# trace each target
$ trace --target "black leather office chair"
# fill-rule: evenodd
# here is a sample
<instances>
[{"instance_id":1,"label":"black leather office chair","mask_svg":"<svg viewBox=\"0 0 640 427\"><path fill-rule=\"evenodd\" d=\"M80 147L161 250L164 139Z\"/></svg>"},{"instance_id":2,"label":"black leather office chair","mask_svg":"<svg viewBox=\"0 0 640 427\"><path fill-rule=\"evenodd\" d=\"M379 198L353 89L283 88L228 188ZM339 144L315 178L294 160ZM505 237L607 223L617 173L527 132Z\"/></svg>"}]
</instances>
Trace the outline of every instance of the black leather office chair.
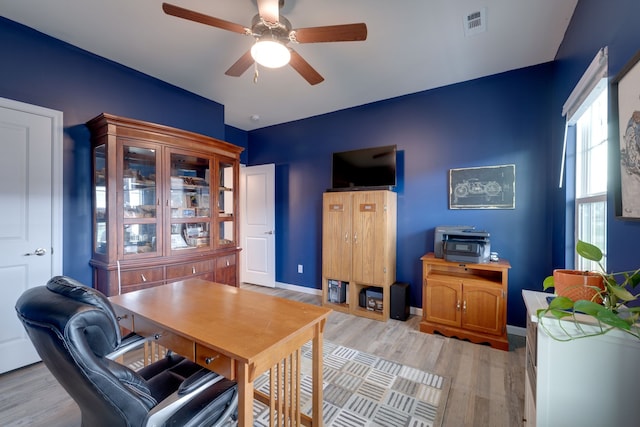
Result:
<instances>
[{"instance_id":1,"label":"black leather office chair","mask_svg":"<svg viewBox=\"0 0 640 427\"><path fill-rule=\"evenodd\" d=\"M51 279L46 285L26 290L16 302L17 314L46 366L81 408L83 427L144 426L204 426L233 424L237 413L237 384L180 356L169 352L166 357L136 372L112 359L115 351L122 349L122 340L117 319L110 303L103 294L70 278L58 276Z\"/></svg>"}]
</instances>

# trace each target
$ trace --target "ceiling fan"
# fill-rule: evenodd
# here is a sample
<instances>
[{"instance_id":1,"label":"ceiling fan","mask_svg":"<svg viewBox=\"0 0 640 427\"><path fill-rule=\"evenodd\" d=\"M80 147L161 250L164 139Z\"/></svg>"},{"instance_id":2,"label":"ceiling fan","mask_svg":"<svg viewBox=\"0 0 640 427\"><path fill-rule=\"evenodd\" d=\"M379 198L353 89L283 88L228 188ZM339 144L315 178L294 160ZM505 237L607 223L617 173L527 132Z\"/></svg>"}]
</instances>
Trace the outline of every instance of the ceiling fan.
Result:
<instances>
[{"instance_id":1,"label":"ceiling fan","mask_svg":"<svg viewBox=\"0 0 640 427\"><path fill-rule=\"evenodd\" d=\"M279 15L279 10L285 0L257 0L258 14L253 17L251 27L248 27L177 6L169 3L163 3L162 8L166 14L245 35L254 37L256 41L252 48L239 58L224 74L231 76L239 77L255 62L271 68L275 68L289 64L312 86L325 80L313 67L288 45L289 42L298 43L315 43L326 42L359 41L366 40L367 34L366 24L360 23L315 27L292 29L290 22L283 16Z\"/></svg>"}]
</instances>

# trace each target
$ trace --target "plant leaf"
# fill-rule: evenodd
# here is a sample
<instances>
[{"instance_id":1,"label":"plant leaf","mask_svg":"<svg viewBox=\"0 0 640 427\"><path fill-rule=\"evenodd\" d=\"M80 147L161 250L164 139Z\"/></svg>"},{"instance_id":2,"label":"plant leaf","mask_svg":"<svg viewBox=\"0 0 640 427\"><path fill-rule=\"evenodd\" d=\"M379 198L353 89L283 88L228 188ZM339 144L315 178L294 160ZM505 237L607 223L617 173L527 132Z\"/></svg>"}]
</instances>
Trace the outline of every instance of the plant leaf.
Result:
<instances>
[{"instance_id":1,"label":"plant leaf","mask_svg":"<svg viewBox=\"0 0 640 427\"><path fill-rule=\"evenodd\" d=\"M555 298L549 303L549 309L552 310L570 310L575 307L574 306L574 302L570 298L562 296L559 296Z\"/></svg>"},{"instance_id":2,"label":"plant leaf","mask_svg":"<svg viewBox=\"0 0 640 427\"><path fill-rule=\"evenodd\" d=\"M602 306L591 301L579 300L574 305L574 310L584 313L593 317L601 322L614 327L625 330L630 330L630 324L625 320L619 317L618 315Z\"/></svg>"},{"instance_id":3,"label":"plant leaf","mask_svg":"<svg viewBox=\"0 0 640 427\"><path fill-rule=\"evenodd\" d=\"M601 305L591 301L585 300L579 300L574 303L574 310L597 318L598 313L602 311L609 311Z\"/></svg>"},{"instance_id":4,"label":"plant leaf","mask_svg":"<svg viewBox=\"0 0 640 427\"><path fill-rule=\"evenodd\" d=\"M636 299L636 297L632 294L625 288L617 285L609 285L608 287L609 291L615 295L620 299L626 302L627 301L631 301Z\"/></svg>"},{"instance_id":5,"label":"plant leaf","mask_svg":"<svg viewBox=\"0 0 640 427\"><path fill-rule=\"evenodd\" d=\"M554 279L553 276L549 276L545 278L543 282L543 290L547 290L549 288L553 288L555 287L554 283Z\"/></svg>"},{"instance_id":6,"label":"plant leaf","mask_svg":"<svg viewBox=\"0 0 640 427\"><path fill-rule=\"evenodd\" d=\"M634 288L640 283L640 270L636 270L633 275L629 276L625 273L626 283L630 285Z\"/></svg>"},{"instance_id":7,"label":"plant leaf","mask_svg":"<svg viewBox=\"0 0 640 427\"><path fill-rule=\"evenodd\" d=\"M619 317L613 312L608 310L605 310L598 313L595 317L600 321L611 326L621 329L626 330L630 330L631 326L628 321Z\"/></svg>"},{"instance_id":8,"label":"plant leaf","mask_svg":"<svg viewBox=\"0 0 640 427\"><path fill-rule=\"evenodd\" d=\"M598 262L602 259L603 255L601 250L597 247L589 243L579 240L576 245L576 250L579 255L586 259Z\"/></svg>"}]
</instances>

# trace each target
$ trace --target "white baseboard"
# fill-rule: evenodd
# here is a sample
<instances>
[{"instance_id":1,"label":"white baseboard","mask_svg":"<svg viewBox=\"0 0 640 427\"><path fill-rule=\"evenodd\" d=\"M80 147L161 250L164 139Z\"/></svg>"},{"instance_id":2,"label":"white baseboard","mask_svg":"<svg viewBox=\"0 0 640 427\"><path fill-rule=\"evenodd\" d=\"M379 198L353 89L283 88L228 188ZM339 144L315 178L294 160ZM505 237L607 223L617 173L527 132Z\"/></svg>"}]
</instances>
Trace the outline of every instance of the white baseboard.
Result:
<instances>
[{"instance_id":1,"label":"white baseboard","mask_svg":"<svg viewBox=\"0 0 640 427\"><path fill-rule=\"evenodd\" d=\"M280 282L276 282L276 288L280 288L308 294L316 295L321 296L323 291L320 289L310 288L302 286L284 283Z\"/></svg>"},{"instance_id":2,"label":"white baseboard","mask_svg":"<svg viewBox=\"0 0 640 427\"><path fill-rule=\"evenodd\" d=\"M516 326L508 325L507 326L507 333L513 335L525 337L526 335L526 328Z\"/></svg>"},{"instance_id":3,"label":"white baseboard","mask_svg":"<svg viewBox=\"0 0 640 427\"><path fill-rule=\"evenodd\" d=\"M319 296L323 294L321 289L310 288L302 286L284 283L280 282L276 282L276 288L280 288ZM507 325L507 333L510 334L520 336L526 336L526 328L511 325ZM411 306L410 309L410 314L419 316L423 316L423 312L422 308L415 307Z\"/></svg>"}]
</instances>

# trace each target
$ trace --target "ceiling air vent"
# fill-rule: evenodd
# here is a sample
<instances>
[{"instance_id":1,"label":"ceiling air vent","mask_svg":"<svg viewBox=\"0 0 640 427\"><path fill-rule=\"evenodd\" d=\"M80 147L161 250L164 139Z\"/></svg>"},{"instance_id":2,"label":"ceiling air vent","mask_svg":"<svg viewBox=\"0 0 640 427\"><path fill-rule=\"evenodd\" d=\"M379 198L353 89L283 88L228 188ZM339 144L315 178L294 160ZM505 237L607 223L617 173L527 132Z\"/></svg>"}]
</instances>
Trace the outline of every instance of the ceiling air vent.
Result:
<instances>
[{"instance_id":1,"label":"ceiling air vent","mask_svg":"<svg viewBox=\"0 0 640 427\"><path fill-rule=\"evenodd\" d=\"M463 22L464 26L465 36L470 36L476 34L481 33L486 31L486 8L481 8L480 10L467 14L463 17Z\"/></svg>"}]
</instances>

